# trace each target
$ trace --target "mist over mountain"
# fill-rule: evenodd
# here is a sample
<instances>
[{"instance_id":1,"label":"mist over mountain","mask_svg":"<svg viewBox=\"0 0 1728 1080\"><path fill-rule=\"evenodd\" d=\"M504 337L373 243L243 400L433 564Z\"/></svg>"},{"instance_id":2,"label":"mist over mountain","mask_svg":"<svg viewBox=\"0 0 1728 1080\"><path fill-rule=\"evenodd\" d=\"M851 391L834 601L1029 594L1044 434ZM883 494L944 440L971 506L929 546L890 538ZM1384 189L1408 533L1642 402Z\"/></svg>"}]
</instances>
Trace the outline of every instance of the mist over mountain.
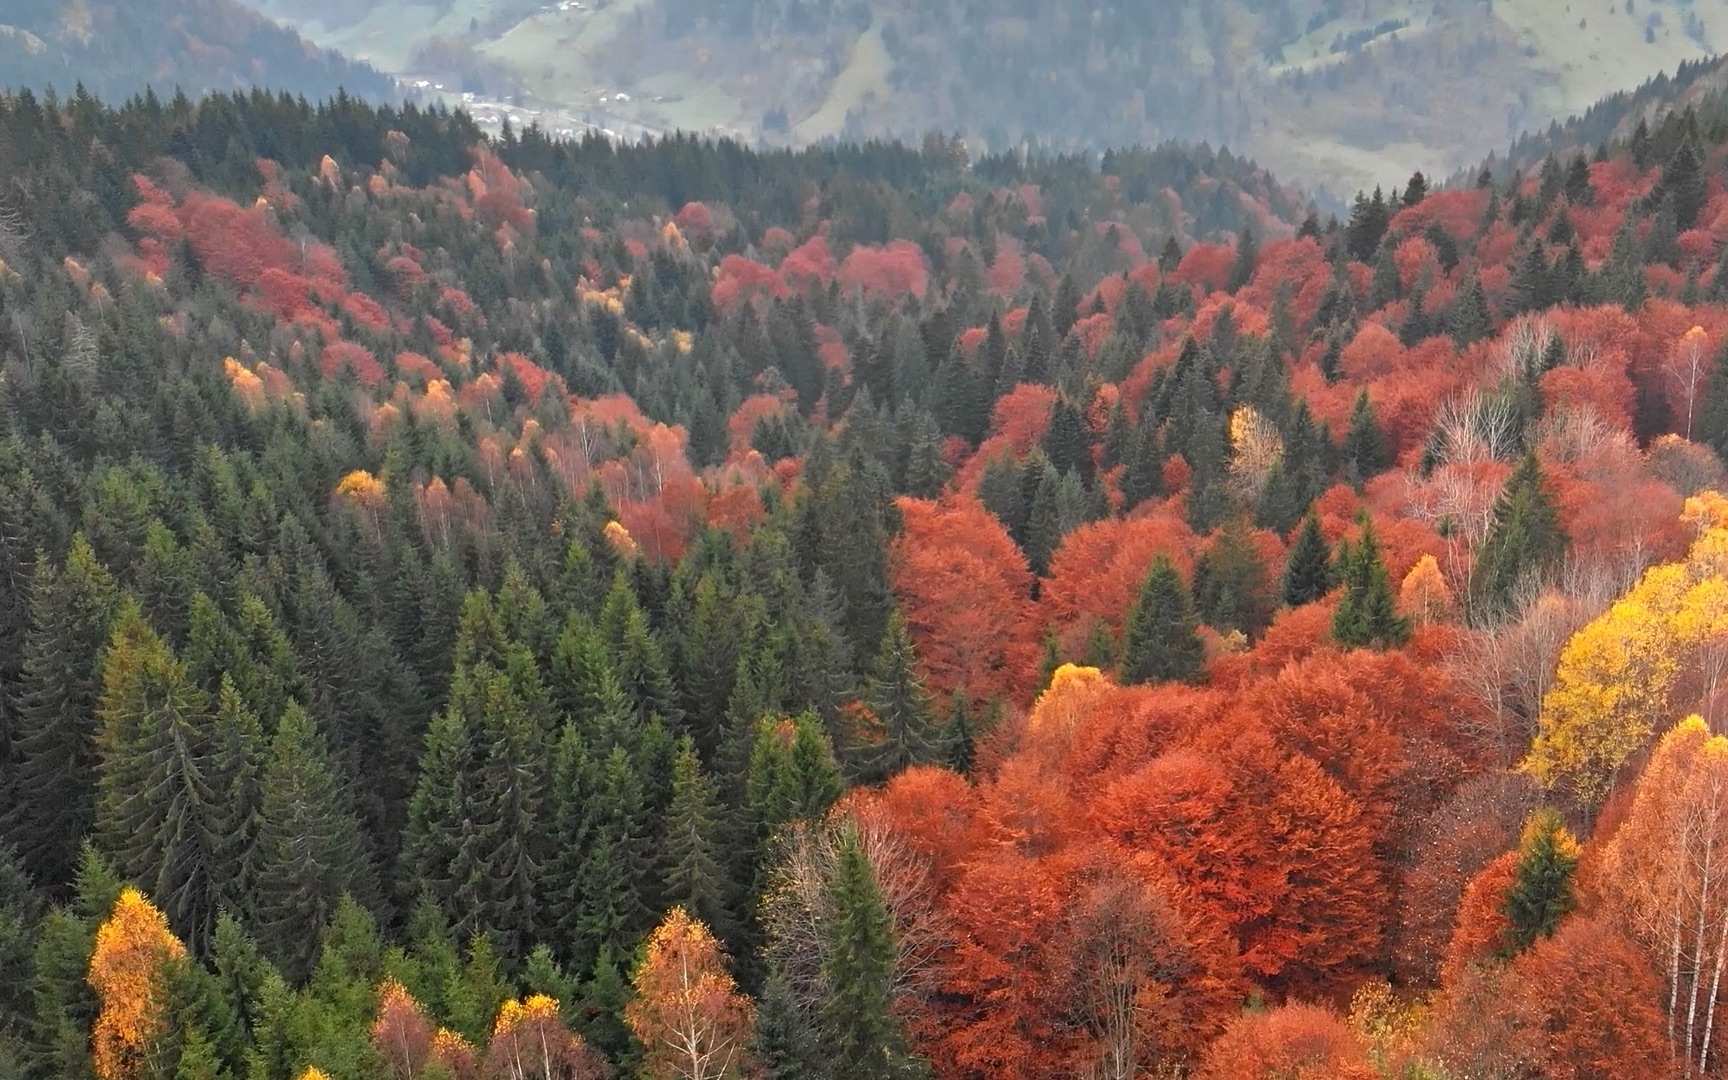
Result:
<instances>
[{"instance_id":1,"label":"mist over mountain","mask_svg":"<svg viewBox=\"0 0 1728 1080\"><path fill-rule=\"evenodd\" d=\"M1421 170L1444 173L1479 160L1489 149L1728 43L1728 5L1678 0L1228 0L1101 0L1091 5L1041 4L1025 0L424 0L253 0L317 40L390 69L471 82L467 89L495 92L511 84L539 101L587 109L662 129L715 130L788 142L956 130L997 150L1027 137L1056 147L1119 146L1176 139L1227 145L1296 180L1345 192Z\"/></svg>"},{"instance_id":2,"label":"mist over mountain","mask_svg":"<svg viewBox=\"0 0 1728 1080\"><path fill-rule=\"evenodd\" d=\"M0 7L0 87L53 88L66 97L80 82L91 95L120 101L149 87L166 96L178 88L190 96L262 87L315 97L332 96L337 90L381 100L394 94L394 80L367 65L354 63L279 26L232 0L9 0Z\"/></svg>"}]
</instances>

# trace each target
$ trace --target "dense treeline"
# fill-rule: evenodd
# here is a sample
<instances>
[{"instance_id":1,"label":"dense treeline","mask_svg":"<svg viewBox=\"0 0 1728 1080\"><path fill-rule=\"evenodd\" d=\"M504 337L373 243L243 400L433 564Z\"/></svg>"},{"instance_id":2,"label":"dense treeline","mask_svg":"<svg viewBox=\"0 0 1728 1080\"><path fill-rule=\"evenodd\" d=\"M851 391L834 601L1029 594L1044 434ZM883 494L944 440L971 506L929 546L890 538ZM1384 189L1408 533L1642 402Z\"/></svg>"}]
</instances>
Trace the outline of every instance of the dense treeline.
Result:
<instances>
[{"instance_id":1,"label":"dense treeline","mask_svg":"<svg viewBox=\"0 0 1728 1080\"><path fill-rule=\"evenodd\" d=\"M463 115L259 94L127 104L0 99L0 950L0 1074L32 1077L739 1076L1263 1075L1477 1075L1501 1052L1548 1076L1588 1061L1623 1073L1668 1054L1714 1069L1710 1037L1674 1020L1714 1012L1703 936L1670 969L1659 927L1721 924L1663 824L1700 811L1720 745L1683 714L1720 722L1722 451L1728 448L1723 159L1713 128L1681 114L1610 154L1433 193L1420 176L1326 224L1244 161L1171 147L1105 156L968 159L954 141L757 153L729 143L555 144L533 130L485 142Z\"/></svg>"}]
</instances>

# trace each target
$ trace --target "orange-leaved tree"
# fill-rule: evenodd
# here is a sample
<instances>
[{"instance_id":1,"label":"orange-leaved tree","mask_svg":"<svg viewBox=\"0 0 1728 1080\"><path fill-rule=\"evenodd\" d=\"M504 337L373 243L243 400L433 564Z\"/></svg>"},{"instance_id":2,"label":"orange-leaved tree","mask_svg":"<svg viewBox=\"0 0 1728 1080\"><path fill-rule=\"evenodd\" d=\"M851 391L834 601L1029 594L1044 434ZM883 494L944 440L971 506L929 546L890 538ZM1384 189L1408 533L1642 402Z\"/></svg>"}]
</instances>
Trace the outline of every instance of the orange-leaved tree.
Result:
<instances>
[{"instance_id":1,"label":"orange-leaved tree","mask_svg":"<svg viewBox=\"0 0 1728 1080\"><path fill-rule=\"evenodd\" d=\"M715 1080L752 1075L753 1063L747 1046L752 1030L754 1009L725 968L719 945L706 926L679 907L673 908L650 937L633 981L637 996L626 1008L625 1019L645 1050L643 1075L654 1080Z\"/></svg>"},{"instance_id":2,"label":"orange-leaved tree","mask_svg":"<svg viewBox=\"0 0 1728 1080\"><path fill-rule=\"evenodd\" d=\"M392 1080L412 1080L419 1075L431 1052L434 1035L434 1027L419 1004L400 983L393 979L386 979L379 989L380 1002L378 1014L371 1029L372 1041Z\"/></svg>"},{"instance_id":3,"label":"orange-leaved tree","mask_svg":"<svg viewBox=\"0 0 1728 1080\"><path fill-rule=\"evenodd\" d=\"M150 1046L165 1029L163 967L186 956L185 948L169 929L166 919L136 888L123 889L108 920L99 928L87 978L100 1000L100 1010L93 1029L92 1050L95 1068L100 1080L130 1080L146 1075Z\"/></svg>"},{"instance_id":4,"label":"orange-leaved tree","mask_svg":"<svg viewBox=\"0 0 1728 1080\"><path fill-rule=\"evenodd\" d=\"M604 1058L563 1025L557 1000L538 994L521 1001L509 1000L500 1008L485 1057L484 1074L490 1080L606 1080L612 1072Z\"/></svg>"}]
</instances>

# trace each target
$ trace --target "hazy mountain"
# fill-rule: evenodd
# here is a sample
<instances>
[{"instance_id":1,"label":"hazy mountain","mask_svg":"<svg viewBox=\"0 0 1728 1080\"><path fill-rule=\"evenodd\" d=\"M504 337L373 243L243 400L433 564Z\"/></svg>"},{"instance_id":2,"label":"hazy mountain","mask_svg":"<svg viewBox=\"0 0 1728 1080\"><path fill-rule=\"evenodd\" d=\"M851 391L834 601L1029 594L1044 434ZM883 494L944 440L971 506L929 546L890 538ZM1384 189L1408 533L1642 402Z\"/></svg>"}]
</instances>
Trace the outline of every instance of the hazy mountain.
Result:
<instances>
[{"instance_id":1,"label":"hazy mountain","mask_svg":"<svg viewBox=\"0 0 1728 1080\"><path fill-rule=\"evenodd\" d=\"M90 93L114 101L152 86L165 95L178 87L192 96L211 91L231 91L260 85L315 97L328 96L341 87L352 94L380 98L392 94L393 81L370 66L357 64L309 42L232 0L10 0L0 7L0 87L54 88L65 95L81 82Z\"/></svg>"},{"instance_id":2,"label":"hazy mountain","mask_svg":"<svg viewBox=\"0 0 1728 1080\"><path fill-rule=\"evenodd\" d=\"M599 109L653 126L728 130L800 141L832 135L919 134L932 128L963 131L996 147L1025 136L1060 145L1141 143L1176 138L1224 142L1301 181L1347 187L1420 169L1445 172L1479 159L1486 150L1728 43L1728 4L1676 0L1476 0L1100 0L1085 6L1008 0L613 0L255 0L318 40L391 69L474 81L473 88L494 89L507 71L538 99Z\"/></svg>"}]
</instances>

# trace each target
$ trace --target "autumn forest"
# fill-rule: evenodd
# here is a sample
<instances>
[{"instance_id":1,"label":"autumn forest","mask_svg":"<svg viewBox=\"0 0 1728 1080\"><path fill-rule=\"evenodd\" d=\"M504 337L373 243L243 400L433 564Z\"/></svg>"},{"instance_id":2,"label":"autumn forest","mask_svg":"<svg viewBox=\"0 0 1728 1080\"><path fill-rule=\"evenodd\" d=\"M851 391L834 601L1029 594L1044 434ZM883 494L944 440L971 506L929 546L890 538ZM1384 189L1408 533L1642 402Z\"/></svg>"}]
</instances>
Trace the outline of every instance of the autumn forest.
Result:
<instances>
[{"instance_id":1,"label":"autumn forest","mask_svg":"<svg viewBox=\"0 0 1728 1080\"><path fill-rule=\"evenodd\" d=\"M974 157L957 138L770 151L682 136L639 145L551 141L535 128L488 140L462 113L253 93L199 100L0 94L0 1080L1180 1078L1199 1080L1567 1080L1728 1076L1728 429L1728 101L1644 110L1594 144L1440 183L1417 174L1329 216L1247 160L1203 147Z\"/></svg>"}]
</instances>

